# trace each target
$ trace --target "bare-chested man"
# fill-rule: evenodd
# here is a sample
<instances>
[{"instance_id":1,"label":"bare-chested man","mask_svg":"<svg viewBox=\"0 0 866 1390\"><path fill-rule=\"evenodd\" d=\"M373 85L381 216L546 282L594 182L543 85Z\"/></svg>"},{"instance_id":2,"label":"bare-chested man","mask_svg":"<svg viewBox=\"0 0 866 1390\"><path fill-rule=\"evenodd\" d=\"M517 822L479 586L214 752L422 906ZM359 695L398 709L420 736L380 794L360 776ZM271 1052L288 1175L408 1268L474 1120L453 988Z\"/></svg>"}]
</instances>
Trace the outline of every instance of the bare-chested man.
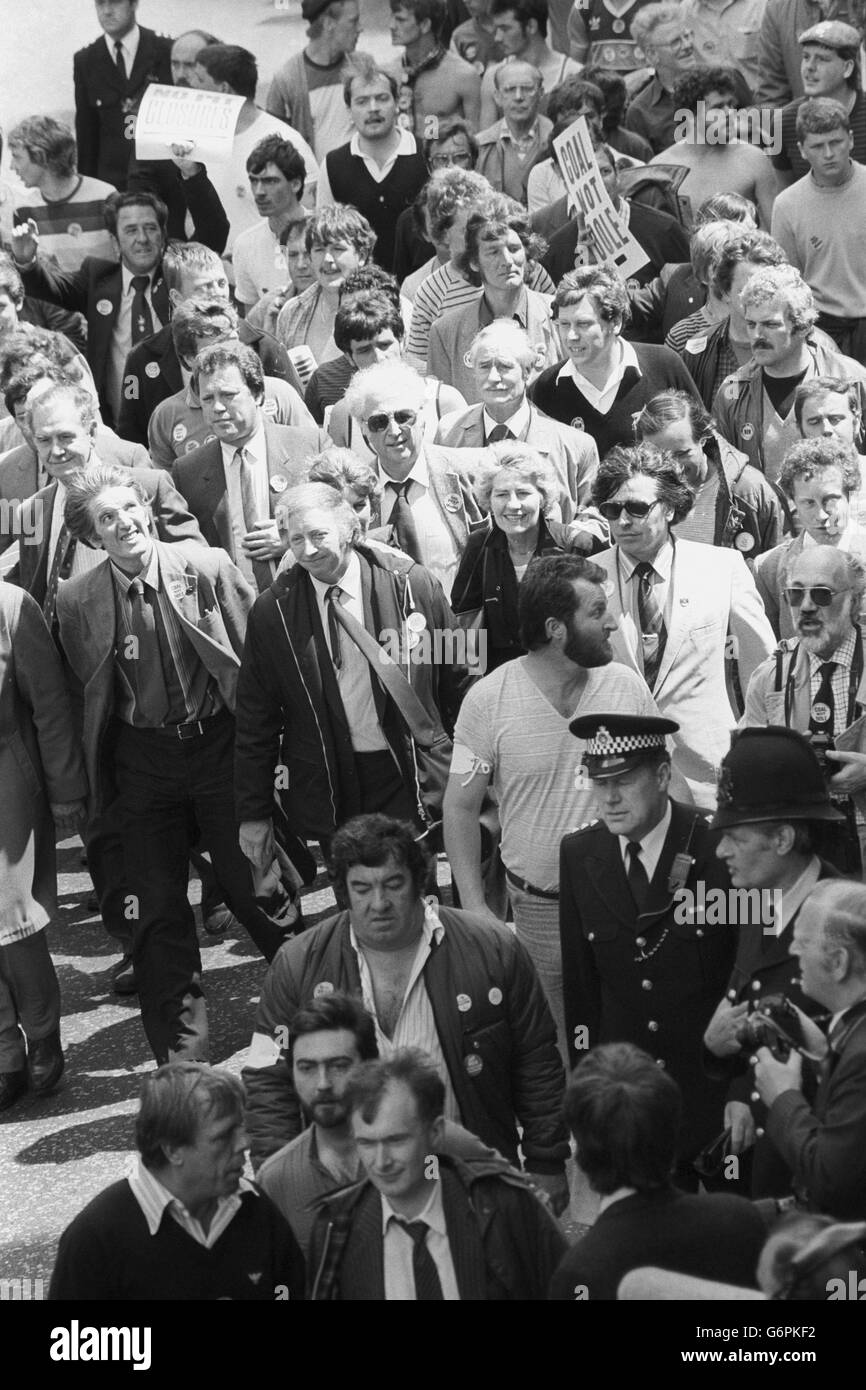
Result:
<instances>
[{"instance_id":1,"label":"bare-chested man","mask_svg":"<svg viewBox=\"0 0 866 1390\"><path fill-rule=\"evenodd\" d=\"M749 198L758 208L761 227L769 231L773 202L781 186L768 156L757 144L758 132L754 143L739 137L736 130L747 132L746 113L736 114L737 98L733 79L728 69L696 67L681 76L674 85L673 98L676 109L675 142L654 157L653 163L682 165L690 170L679 189L680 196L688 198L695 212L706 199L722 189Z\"/></svg>"},{"instance_id":2,"label":"bare-chested man","mask_svg":"<svg viewBox=\"0 0 866 1390\"><path fill-rule=\"evenodd\" d=\"M438 121L456 117L465 120L472 130L478 130L480 114L480 76L474 67L442 44L441 37L447 14L446 0L391 0L391 43L404 47L404 56L399 76L401 80L401 122L422 139L436 138Z\"/></svg>"}]
</instances>

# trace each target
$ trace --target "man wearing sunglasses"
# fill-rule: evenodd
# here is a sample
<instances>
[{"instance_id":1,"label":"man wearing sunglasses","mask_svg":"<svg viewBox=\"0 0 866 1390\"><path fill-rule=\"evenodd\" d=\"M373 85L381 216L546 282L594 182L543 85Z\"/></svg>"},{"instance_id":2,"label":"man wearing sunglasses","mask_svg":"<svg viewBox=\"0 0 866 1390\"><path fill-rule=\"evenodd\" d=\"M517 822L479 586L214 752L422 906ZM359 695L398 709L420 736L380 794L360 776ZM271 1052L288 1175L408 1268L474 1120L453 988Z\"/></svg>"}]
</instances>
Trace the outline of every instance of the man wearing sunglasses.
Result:
<instances>
[{"instance_id":1,"label":"man wearing sunglasses","mask_svg":"<svg viewBox=\"0 0 866 1390\"><path fill-rule=\"evenodd\" d=\"M852 504L860 489L861 475L858 458L851 446L834 435L803 440L787 451L778 483L791 502L801 529L798 534L756 558L754 570L756 583L768 618L777 636L783 639L795 637L797 630L797 612L785 601L786 569L791 561L814 546L837 548L866 558L866 532L854 519Z\"/></svg>"},{"instance_id":2,"label":"man wearing sunglasses","mask_svg":"<svg viewBox=\"0 0 866 1390\"><path fill-rule=\"evenodd\" d=\"M425 415L426 387L424 379L406 364L388 360L357 373L343 398L350 416L358 422L367 445L376 456L383 490L378 513L371 524L391 526L392 543L433 573L448 597L469 532L485 520L472 491L472 470L484 456L483 450L453 449L425 442Z\"/></svg>"},{"instance_id":3,"label":"man wearing sunglasses","mask_svg":"<svg viewBox=\"0 0 866 1390\"><path fill-rule=\"evenodd\" d=\"M782 570L784 595L795 635L755 670L748 688L744 725L783 724L808 736L820 757L860 718L866 708L863 638L859 621L866 584L866 570L861 557L831 544L811 544L791 550ZM859 874L862 866L862 847L866 845L866 819L853 798L866 795L866 771L860 767L825 764L833 801L846 818L847 830L834 861L843 872Z\"/></svg>"},{"instance_id":4,"label":"man wearing sunglasses","mask_svg":"<svg viewBox=\"0 0 866 1390\"><path fill-rule=\"evenodd\" d=\"M713 809L717 768L729 745L736 722L726 685L725 656L731 646L743 689L755 668L771 653L775 640L747 565L739 551L676 538L673 528L693 509L694 495L676 461L644 443L632 448L616 447L604 458L594 481L592 500L610 524L614 548L595 557L609 586L609 608L618 625L612 640L614 658L642 674L662 716L675 720L680 727L674 738L674 768L685 778L700 809Z\"/></svg>"}]
</instances>

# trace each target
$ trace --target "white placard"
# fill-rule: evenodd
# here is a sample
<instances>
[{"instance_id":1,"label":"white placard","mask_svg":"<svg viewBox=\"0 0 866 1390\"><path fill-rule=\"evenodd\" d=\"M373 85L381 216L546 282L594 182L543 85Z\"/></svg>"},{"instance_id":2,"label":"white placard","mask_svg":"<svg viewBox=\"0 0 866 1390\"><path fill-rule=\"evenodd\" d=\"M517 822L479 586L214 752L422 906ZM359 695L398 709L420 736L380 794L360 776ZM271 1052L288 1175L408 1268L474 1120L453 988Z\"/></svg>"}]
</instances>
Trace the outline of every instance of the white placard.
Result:
<instances>
[{"instance_id":1,"label":"white placard","mask_svg":"<svg viewBox=\"0 0 866 1390\"><path fill-rule=\"evenodd\" d=\"M201 162L218 162L230 157L238 117L245 100L242 96L151 83L146 90L136 118L136 156L144 160L163 160L171 157L173 144L193 144L188 157Z\"/></svg>"},{"instance_id":2,"label":"white placard","mask_svg":"<svg viewBox=\"0 0 866 1390\"><path fill-rule=\"evenodd\" d=\"M560 169L571 199L581 210L600 257L614 268L624 280L648 263L649 257L628 230L623 228L620 219L604 185L596 159L586 117L580 117L553 141Z\"/></svg>"}]
</instances>

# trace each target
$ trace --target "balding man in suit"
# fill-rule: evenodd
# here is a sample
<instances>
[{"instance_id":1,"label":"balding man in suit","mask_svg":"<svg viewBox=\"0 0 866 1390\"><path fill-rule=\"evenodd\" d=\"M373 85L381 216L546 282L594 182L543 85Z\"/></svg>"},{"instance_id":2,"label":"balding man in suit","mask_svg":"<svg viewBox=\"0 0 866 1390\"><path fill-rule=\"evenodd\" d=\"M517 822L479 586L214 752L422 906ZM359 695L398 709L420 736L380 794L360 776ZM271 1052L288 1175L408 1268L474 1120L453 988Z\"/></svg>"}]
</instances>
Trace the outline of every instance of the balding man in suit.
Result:
<instances>
[{"instance_id":1,"label":"balding man in suit","mask_svg":"<svg viewBox=\"0 0 866 1390\"><path fill-rule=\"evenodd\" d=\"M173 471L175 482L185 497L208 543L225 549L249 582L262 591L270 586L286 547L273 520L279 499L288 488L306 480L308 461L332 442L321 428L271 425L263 413L264 379L260 360L251 348L227 341L200 354L192 384L200 401L204 419L217 438L178 458Z\"/></svg>"}]
</instances>

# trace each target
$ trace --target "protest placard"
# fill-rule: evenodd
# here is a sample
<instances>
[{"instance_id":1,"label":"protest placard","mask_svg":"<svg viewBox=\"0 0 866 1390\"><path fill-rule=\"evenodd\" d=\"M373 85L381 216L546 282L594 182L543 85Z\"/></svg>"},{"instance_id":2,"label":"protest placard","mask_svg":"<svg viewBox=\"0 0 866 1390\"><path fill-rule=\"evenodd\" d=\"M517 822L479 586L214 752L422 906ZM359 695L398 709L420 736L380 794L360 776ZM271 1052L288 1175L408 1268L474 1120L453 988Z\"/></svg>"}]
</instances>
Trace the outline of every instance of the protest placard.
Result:
<instances>
[{"instance_id":1,"label":"protest placard","mask_svg":"<svg viewBox=\"0 0 866 1390\"><path fill-rule=\"evenodd\" d=\"M163 160L170 157L172 145L191 145L189 157L202 162L217 162L228 159L231 153L237 120L245 98L232 94L152 84L147 88L139 109L136 121L136 154L139 159Z\"/></svg>"},{"instance_id":2,"label":"protest placard","mask_svg":"<svg viewBox=\"0 0 866 1390\"><path fill-rule=\"evenodd\" d=\"M649 259L641 246L624 226L604 184L594 153L588 124L585 117L580 117L554 140L560 170L572 201L582 213L599 258L608 263L625 279L646 265Z\"/></svg>"}]
</instances>

